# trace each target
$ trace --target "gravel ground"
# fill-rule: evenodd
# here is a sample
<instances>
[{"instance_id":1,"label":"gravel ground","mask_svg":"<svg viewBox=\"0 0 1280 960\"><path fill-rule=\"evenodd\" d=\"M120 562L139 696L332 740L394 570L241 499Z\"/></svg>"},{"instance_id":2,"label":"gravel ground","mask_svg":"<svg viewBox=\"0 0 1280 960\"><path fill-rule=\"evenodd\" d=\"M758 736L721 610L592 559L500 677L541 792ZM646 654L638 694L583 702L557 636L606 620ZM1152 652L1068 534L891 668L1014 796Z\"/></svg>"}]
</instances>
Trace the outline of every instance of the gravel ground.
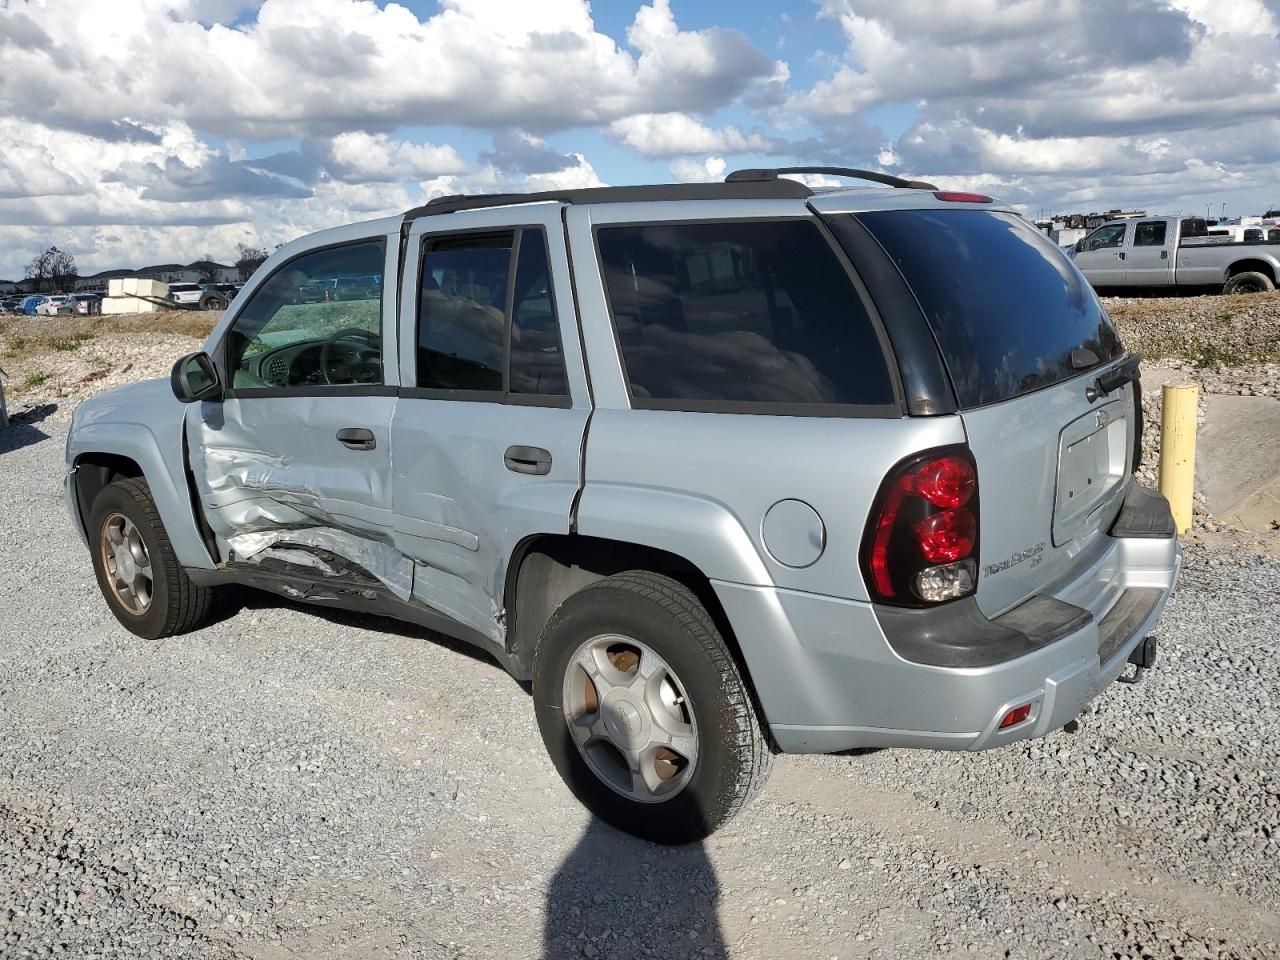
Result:
<instances>
[{"instance_id":1,"label":"gravel ground","mask_svg":"<svg viewBox=\"0 0 1280 960\"><path fill-rule=\"evenodd\" d=\"M1266 294L1208 296L1103 298L1103 303L1114 321L1126 346L1146 358L1182 359L1201 366L1280 363L1280 290ZM1272 374L1271 385L1274 390L1276 380Z\"/></svg>"},{"instance_id":2,"label":"gravel ground","mask_svg":"<svg viewBox=\"0 0 1280 960\"><path fill-rule=\"evenodd\" d=\"M131 637L109 617L67 519L58 487L65 425L55 416L16 428L0 441L0 749L0 957L251 958L712 957L1046 957L1077 958L1272 957L1280 955L1280 723L1280 563L1191 548L1181 588L1161 622L1162 662L1143 684L1108 690L1077 732L978 756L886 751L844 757L780 757L768 788L742 816L703 845L673 850L649 846L589 820L545 759L526 692L489 660L402 624L297 608L248 592L223 594L217 623L189 636L151 643Z\"/></svg>"}]
</instances>

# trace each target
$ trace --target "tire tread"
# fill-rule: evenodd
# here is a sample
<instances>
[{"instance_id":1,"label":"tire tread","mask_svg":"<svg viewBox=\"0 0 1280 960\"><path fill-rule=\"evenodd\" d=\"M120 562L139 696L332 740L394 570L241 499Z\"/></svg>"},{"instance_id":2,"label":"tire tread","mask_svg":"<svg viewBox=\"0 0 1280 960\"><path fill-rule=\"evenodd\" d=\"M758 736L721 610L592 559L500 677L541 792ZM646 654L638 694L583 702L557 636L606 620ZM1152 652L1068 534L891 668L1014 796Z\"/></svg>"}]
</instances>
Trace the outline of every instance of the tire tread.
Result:
<instances>
[{"instance_id":1,"label":"tire tread","mask_svg":"<svg viewBox=\"0 0 1280 960\"><path fill-rule=\"evenodd\" d=\"M168 600L161 636L170 636L185 633L197 628L207 619L211 607L213 589L193 583L178 560L145 480L141 478L126 478L113 481L111 485L126 495L140 509L156 538L160 549L160 564L152 563L157 573L162 572L167 585L166 595Z\"/></svg>"},{"instance_id":2,"label":"tire tread","mask_svg":"<svg viewBox=\"0 0 1280 960\"><path fill-rule=\"evenodd\" d=\"M772 766L773 754L767 738L762 731L751 693L727 644L706 608L690 589L670 576L647 570L631 570L605 578L583 588L582 594L597 590L624 590L661 608L688 631L714 666L721 678L721 691L731 712L737 720L732 744L733 752L744 759L740 777L732 792L722 797L726 804L721 809L708 812L708 823L713 830L736 816L760 791L766 783Z\"/></svg>"}]
</instances>

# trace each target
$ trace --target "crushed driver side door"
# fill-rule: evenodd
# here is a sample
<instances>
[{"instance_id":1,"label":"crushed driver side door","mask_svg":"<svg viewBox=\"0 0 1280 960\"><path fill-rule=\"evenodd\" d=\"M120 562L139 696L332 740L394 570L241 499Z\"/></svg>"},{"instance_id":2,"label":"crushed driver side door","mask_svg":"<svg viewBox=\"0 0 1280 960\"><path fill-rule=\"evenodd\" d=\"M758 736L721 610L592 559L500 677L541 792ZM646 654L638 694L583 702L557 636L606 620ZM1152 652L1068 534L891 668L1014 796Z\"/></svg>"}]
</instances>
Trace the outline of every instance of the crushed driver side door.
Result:
<instances>
[{"instance_id":1,"label":"crushed driver side door","mask_svg":"<svg viewBox=\"0 0 1280 960\"><path fill-rule=\"evenodd\" d=\"M281 251L262 268L265 274L211 339L210 348L224 385L224 399L191 405L186 423L191 469L205 519L216 540L219 557L229 569L276 580L283 593L301 598L326 599L344 589L388 591L403 600L412 594L412 564L393 547L390 527L391 423L398 384L395 289L399 220L342 227Z\"/></svg>"}]
</instances>

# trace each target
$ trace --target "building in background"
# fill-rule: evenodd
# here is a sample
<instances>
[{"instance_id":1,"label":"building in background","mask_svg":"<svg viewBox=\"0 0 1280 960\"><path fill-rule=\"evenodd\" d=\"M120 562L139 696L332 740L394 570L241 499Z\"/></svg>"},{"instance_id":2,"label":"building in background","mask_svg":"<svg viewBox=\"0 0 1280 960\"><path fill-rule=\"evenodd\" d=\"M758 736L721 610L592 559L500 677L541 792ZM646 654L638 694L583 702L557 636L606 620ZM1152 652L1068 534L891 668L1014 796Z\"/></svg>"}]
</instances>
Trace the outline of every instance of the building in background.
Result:
<instances>
[{"instance_id":1,"label":"building in background","mask_svg":"<svg viewBox=\"0 0 1280 960\"><path fill-rule=\"evenodd\" d=\"M109 281L118 278L127 278L151 280L167 283L192 282L232 283L241 281L237 267L210 261L196 261L187 265L173 263L149 266L136 270L109 270L76 279L75 290L82 292L106 293Z\"/></svg>"}]
</instances>

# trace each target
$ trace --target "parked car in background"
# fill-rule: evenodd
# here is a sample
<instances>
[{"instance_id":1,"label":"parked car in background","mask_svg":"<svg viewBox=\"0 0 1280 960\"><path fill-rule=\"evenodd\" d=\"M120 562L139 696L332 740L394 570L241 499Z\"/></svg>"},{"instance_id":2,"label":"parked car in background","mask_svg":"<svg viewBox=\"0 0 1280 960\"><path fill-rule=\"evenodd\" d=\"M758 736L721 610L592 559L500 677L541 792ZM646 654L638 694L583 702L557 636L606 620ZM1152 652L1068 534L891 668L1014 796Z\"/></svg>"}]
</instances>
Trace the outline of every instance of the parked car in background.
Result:
<instances>
[{"instance_id":1,"label":"parked car in background","mask_svg":"<svg viewBox=\"0 0 1280 960\"><path fill-rule=\"evenodd\" d=\"M233 298L238 288L235 284L206 284L181 282L169 285L168 299L174 306L185 309L214 310L225 310Z\"/></svg>"},{"instance_id":2,"label":"parked car in background","mask_svg":"<svg viewBox=\"0 0 1280 960\"><path fill-rule=\"evenodd\" d=\"M1228 226L1210 228L1204 219L1169 216L1125 219L1105 223L1075 245L1070 254L1077 267L1095 288L1149 287L1199 287L1218 290L1226 294L1272 291L1280 282L1280 232L1271 238L1269 228ZM1224 230L1225 235L1213 235L1213 230Z\"/></svg>"},{"instance_id":3,"label":"parked car in background","mask_svg":"<svg viewBox=\"0 0 1280 960\"><path fill-rule=\"evenodd\" d=\"M67 301L69 297L65 295L54 295L45 298L42 302L37 305L35 311L37 315L51 316L58 314L63 306Z\"/></svg>"},{"instance_id":4,"label":"parked car in background","mask_svg":"<svg viewBox=\"0 0 1280 960\"><path fill-rule=\"evenodd\" d=\"M95 315L101 312L102 295L98 294L76 294L69 297L65 307L65 312L80 315Z\"/></svg>"},{"instance_id":5,"label":"parked car in background","mask_svg":"<svg viewBox=\"0 0 1280 960\"><path fill-rule=\"evenodd\" d=\"M764 783L774 751L823 753L879 746L981 751L1057 731L1122 674L1154 664L1152 630L1175 584L1180 554L1168 502L1133 478L1141 448L1137 369L1094 292L1051 241L992 198L854 171L891 188L818 191L779 175L814 169L732 174L729 182L442 198L398 216L326 230L283 246L266 261L199 351L177 361L170 377L101 393L76 409L67 444L66 496L107 605L126 628L149 640L188 631L207 619L214 584L242 583L306 602L398 617L479 646L532 689L534 712L550 757L573 793L607 823L662 843L696 841L729 820ZM322 292L340 277L382 276L369 300L298 304L299 288Z\"/></svg>"},{"instance_id":6,"label":"parked car in background","mask_svg":"<svg viewBox=\"0 0 1280 960\"><path fill-rule=\"evenodd\" d=\"M341 301L362 300L379 297L380 293L381 276L368 276L366 277L347 277L337 278L333 291L333 299Z\"/></svg>"},{"instance_id":7,"label":"parked car in background","mask_svg":"<svg viewBox=\"0 0 1280 960\"><path fill-rule=\"evenodd\" d=\"M198 304L204 292L203 287L197 283L180 282L168 284L167 299L176 306L183 307L194 307Z\"/></svg>"},{"instance_id":8,"label":"parked car in background","mask_svg":"<svg viewBox=\"0 0 1280 960\"><path fill-rule=\"evenodd\" d=\"M338 282L336 278L308 280L299 286L294 297L294 302L300 304L323 302L330 302L337 299L336 291Z\"/></svg>"},{"instance_id":9,"label":"parked car in background","mask_svg":"<svg viewBox=\"0 0 1280 960\"><path fill-rule=\"evenodd\" d=\"M30 295L23 299L19 307L19 312L28 316L35 316L37 312L37 308L49 299L46 295Z\"/></svg>"},{"instance_id":10,"label":"parked car in background","mask_svg":"<svg viewBox=\"0 0 1280 960\"><path fill-rule=\"evenodd\" d=\"M225 310L243 285L232 283L212 283L202 285L203 293L200 305L201 309L214 310Z\"/></svg>"}]
</instances>

